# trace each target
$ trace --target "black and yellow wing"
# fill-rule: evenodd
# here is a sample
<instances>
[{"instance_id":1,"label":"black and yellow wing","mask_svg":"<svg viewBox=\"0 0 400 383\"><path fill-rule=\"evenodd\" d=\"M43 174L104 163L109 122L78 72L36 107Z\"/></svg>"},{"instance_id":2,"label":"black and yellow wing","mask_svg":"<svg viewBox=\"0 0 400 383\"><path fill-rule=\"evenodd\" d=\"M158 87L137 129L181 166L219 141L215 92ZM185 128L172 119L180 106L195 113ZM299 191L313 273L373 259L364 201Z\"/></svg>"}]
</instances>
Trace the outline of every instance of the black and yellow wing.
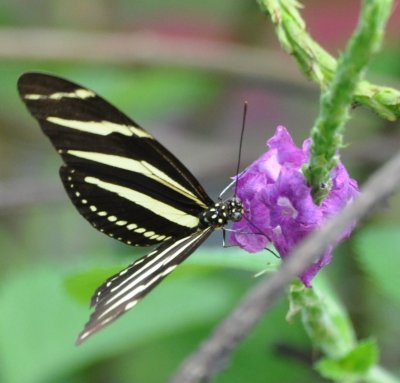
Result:
<instances>
[{"instance_id":1,"label":"black and yellow wing","mask_svg":"<svg viewBox=\"0 0 400 383\"><path fill-rule=\"evenodd\" d=\"M96 291L91 301L94 311L76 343L80 343L130 309L183 261L218 227L230 217L225 208L213 203L195 178L180 161L141 127L91 90L55 76L38 73L26 73L19 78L18 87L22 99L64 161L59 173L65 188L75 207L96 229L127 244L144 246L158 244L157 248L103 283Z\"/></svg>"},{"instance_id":2,"label":"black and yellow wing","mask_svg":"<svg viewBox=\"0 0 400 383\"><path fill-rule=\"evenodd\" d=\"M64 165L60 168L60 175L67 193L78 210L96 229L116 239L131 245L145 246L159 243L174 238L183 238L195 232L199 224L199 214L213 203L197 180L179 160L140 126L94 92L79 85L55 76L39 73L26 73L19 78L18 90L27 107L64 161Z\"/></svg>"},{"instance_id":3,"label":"black and yellow wing","mask_svg":"<svg viewBox=\"0 0 400 383\"><path fill-rule=\"evenodd\" d=\"M79 344L136 305L140 299L141 299L167 276L199 246L207 239L214 229L210 227L204 230L196 232L186 237L178 239L171 239L163 243L150 253L134 262L129 266L120 272L106 280L96 291L92 297L91 306L94 307L94 311L91 315L83 330L79 335L76 343Z\"/></svg>"}]
</instances>

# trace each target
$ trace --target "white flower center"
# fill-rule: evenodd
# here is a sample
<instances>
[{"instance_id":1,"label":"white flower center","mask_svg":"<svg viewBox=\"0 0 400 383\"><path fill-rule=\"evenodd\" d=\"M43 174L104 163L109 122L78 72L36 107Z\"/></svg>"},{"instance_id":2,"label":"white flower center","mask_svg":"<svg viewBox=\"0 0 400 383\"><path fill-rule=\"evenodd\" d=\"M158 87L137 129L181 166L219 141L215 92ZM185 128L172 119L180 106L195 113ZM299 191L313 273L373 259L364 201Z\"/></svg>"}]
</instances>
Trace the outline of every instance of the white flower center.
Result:
<instances>
[{"instance_id":1,"label":"white flower center","mask_svg":"<svg viewBox=\"0 0 400 383\"><path fill-rule=\"evenodd\" d=\"M277 236L283 235L282 234L282 229L280 225L276 226L273 229L273 233Z\"/></svg>"},{"instance_id":2,"label":"white flower center","mask_svg":"<svg viewBox=\"0 0 400 383\"><path fill-rule=\"evenodd\" d=\"M277 201L278 206L281 207L282 211L282 215L289 217L293 218L291 219L296 219L299 213L298 212L294 207L291 202L287 197L279 197Z\"/></svg>"}]
</instances>

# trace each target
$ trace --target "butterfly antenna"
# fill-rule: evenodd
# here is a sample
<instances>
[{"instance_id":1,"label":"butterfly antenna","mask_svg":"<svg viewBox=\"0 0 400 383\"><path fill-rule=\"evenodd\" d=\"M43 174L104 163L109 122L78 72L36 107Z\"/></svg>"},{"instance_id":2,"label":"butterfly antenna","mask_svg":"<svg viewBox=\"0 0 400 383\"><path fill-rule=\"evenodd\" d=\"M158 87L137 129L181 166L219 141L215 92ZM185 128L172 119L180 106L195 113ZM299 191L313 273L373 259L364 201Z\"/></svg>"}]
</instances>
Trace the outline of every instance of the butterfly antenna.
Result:
<instances>
[{"instance_id":1,"label":"butterfly antenna","mask_svg":"<svg viewBox=\"0 0 400 383\"><path fill-rule=\"evenodd\" d=\"M237 192L237 188L239 176L240 165L241 161L241 157L243 141L245 125L247 116L248 102L246 101L244 102L243 115L241 131L239 146L239 150L238 157L236 172L236 177L235 184L234 195L236 198Z\"/></svg>"},{"instance_id":2,"label":"butterfly antenna","mask_svg":"<svg viewBox=\"0 0 400 383\"><path fill-rule=\"evenodd\" d=\"M226 186L221 192L219 196L219 200L222 200L222 197L226 192L228 190L235 184L234 195L235 198L237 194L237 185L239 177L239 172L241 160L242 145L243 141L244 131L247 113L247 110L248 104L246 100L244 104L243 116L241 132L239 146L238 162L237 163L236 174L235 179Z\"/></svg>"}]
</instances>

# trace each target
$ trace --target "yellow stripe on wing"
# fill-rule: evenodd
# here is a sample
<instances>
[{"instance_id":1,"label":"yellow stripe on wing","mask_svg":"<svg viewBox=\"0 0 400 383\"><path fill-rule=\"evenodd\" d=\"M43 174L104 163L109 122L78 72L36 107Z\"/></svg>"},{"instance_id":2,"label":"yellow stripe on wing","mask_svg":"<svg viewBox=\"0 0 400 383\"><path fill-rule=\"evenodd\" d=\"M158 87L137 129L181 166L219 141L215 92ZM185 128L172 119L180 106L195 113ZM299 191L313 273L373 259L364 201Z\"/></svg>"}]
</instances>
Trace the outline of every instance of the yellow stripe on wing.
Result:
<instances>
[{"instance_id":1,"label":"yellow stripe on wing","mask_svg":"<svg viewBox=\"0 0 400 383\"><path fill-rule=\"evenodd\" d=\"M42 94L26 94L22 97L27 100L44 100L48 99L53 100L60 100L63 98L70 98L85 99L89 98L96 97L96 94L92 91L85 89L80 88L82 89L77 89L71 92L57 92L50 94L46 95Z\"/></svg>"},{"instance_id":2,"label":"yellow stripe on wing","mask_svg":"<svg viewBox=\"0 0 400 383\"><path fill-rule=\"evenodd\" d=\"M106 190L145 208L153 213L181 226L192 228L198 227L199 222L199 217L190 215L185 212L175 208L174 207L162 202L147 195L126 187L103 181L95 177L88 176L84 178L85 182L95 185L100 188Z\"/></svg>"},{"instance_id":3,"label":"yellow stripe on wing","mask_svg":"<svg viewBox=\"0 0 400 383\"><path fill-rule=\"evenodd\" d=\"M52 116L46 117L46 121L69 128L81 131L88 133L104 136L114 133L118 133L127 136L136 136L140 138L149 138L153 139L153 136L138 127L131 125L127 125L114 123L109 121L84 121L65 119Z\"/></svg>"},{"instance_id":4,"label":"yellow stripe on wing","mask_svg":"<svg viewBox=\"0 0 400 383\"><path fill-rule=\"evenodd\" d=\"M145 161L140 161L129 158L108 154L74 150L68 150L67 153L73 156L93 161L110 166L129 171L139 173L160 183L179 193L195 202L206 210L207 206L199 198L190 191L176 181L171 178L166 174Z\"/></svg>"}]
</instances>

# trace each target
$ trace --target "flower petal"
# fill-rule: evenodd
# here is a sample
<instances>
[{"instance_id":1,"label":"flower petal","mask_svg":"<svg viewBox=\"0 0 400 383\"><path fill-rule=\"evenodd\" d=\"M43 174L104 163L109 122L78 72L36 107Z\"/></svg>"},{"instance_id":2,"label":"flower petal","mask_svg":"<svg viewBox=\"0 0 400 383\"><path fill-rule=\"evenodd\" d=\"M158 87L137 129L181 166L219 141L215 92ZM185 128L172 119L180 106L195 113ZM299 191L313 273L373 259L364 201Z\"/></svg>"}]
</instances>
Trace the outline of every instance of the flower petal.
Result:
<instances>
[{"instance_id":1,"label":"flower petal","mask_svg":"<svg viewBox=\"0 0 400 383\"><path fill-rule=\"evenodd\" d=\"M319 227L325 220L339 211L359 193L356 181L350 178L343 164L339 162L331 174L332 187L328 196L319 206L314 203L310 189L301 170L302 166L309 160L311 142L310 138L304 141L301 149L296 146L287 130L282 126L278 126L274 135L267 143L269 150L256 160L243 172L239 176L237 187L237 195L244 204L245 214L243 219L233 225L234 232L230 236L231 243L235 244L250 252L262 251L271 240L283 259L288 256L298 243ZM310 288L312 279L319 270L331 261L333 248L331 245L315 263L306 270L300 277L304 284ZM354 227L355 223L344 230L337 242L343 239L350 234Z\"/></svg>"}]
</instances>

